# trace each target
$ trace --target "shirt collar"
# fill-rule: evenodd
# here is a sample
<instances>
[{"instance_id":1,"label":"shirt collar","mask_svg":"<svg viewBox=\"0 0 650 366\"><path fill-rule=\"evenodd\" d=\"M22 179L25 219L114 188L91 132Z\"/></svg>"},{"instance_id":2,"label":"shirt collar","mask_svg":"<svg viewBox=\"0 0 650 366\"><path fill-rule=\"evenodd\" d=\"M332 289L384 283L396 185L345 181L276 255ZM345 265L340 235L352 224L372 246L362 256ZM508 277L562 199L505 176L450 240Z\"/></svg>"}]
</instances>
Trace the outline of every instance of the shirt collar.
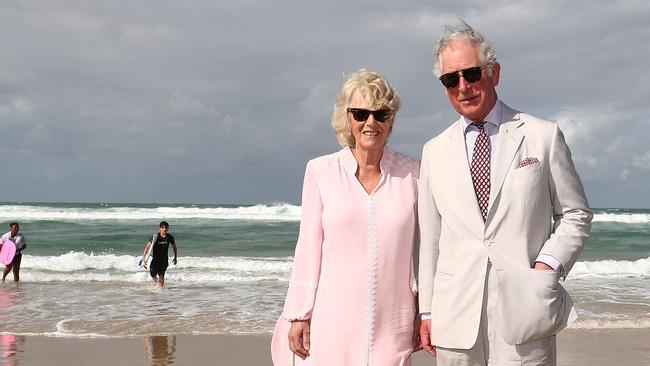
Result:
<instances>
[{"instance_id":1,"label":"shirt collar","mask_svg":"<svg viewBox=\"0 0 650 366\"><path fill-rule=\"evenodd\" d=\"M485 118L484 121L497 127L498 128L500 124L502 119L502 115L503 107L502 103L498 98L496 102L492 109ZM467 131L467 128L474 122L461 115L461 120L464 127L464 131Z\"/></svg>"}]
</instances>

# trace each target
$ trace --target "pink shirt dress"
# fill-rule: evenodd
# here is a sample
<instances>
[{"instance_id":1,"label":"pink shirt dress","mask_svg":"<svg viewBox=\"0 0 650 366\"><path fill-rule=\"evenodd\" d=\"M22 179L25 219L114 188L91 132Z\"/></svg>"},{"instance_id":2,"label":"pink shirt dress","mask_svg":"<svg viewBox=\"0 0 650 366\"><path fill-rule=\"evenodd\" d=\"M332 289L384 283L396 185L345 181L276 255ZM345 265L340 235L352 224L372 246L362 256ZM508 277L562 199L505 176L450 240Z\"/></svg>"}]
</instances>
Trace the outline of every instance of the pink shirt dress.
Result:
<instances>
[{"instance_id":1,"label":"pink shirt dress","mask_svg":"<svg viewBox=\"0 0 650 366\"><path fill-rule=\"evenodd\" d=\"M385 148L381 162L382 179L372 193L368 194L355 176L357 163L350 149L346 147L339 152L313 159L307 163L303 187L301 222L291 278L283 312L275 327L272 343L272 357L275 366L296 365L339 366L392 366L411 365L412 338L416 292L414 248L417 238L417 182L419 171L419 161ZM288 349L288 334L291 319L311 319L311 338L310 357L303 361Z\"/></svg>"}]
</instances>

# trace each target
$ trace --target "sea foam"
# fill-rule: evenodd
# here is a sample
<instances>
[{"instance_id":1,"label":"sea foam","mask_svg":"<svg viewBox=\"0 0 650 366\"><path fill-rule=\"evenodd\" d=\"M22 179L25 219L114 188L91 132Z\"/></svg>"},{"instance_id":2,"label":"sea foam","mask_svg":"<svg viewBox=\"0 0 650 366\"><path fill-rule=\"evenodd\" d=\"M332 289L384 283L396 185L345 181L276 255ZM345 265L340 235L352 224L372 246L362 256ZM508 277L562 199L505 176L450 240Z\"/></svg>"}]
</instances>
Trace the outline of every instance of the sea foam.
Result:
<instances>
[{"instance_id":1,"label":"sea foam","mask_svg":"<svg viewBox=\"0 0 650 366\"><path fill-rule=\"evenodd\" d=\"M650 328L650 319L646 318L630 319L597 319L591 318L585 319L579 318L569 327L575 329L629 329Z\"/></svg>"},{"instance_id":2,"label":"sea foam","mask_svg":"<svg viewBox=\"0 0 650 366\"><path fill-rule=\"evenodd\" d=\"M598 213L594 215L593 222L612 222L630 224L643 224L650 223L650 214L636 213Z\"/></svg>"},{"instance_id":3,"label":"sea foam","mask_svg":"<svg viewBox=\"0 0 650 366\"><path fill-rule=\"evenodd\" d=\"M63 221L76 222L90 220L111 220L118 221L163 219L214 219L229 220L298 221L300 217L300 206L283 203L278 204L231 207L172 207L164 206L153 208L129 207L99 207L95 208L75 207L38 206L28 205L3 205L0 211L0 221L10 221L18 218L22 221Z\"/></svg>"},{"instance_id":4,"label":"sea foam","mask_svg":"<svg viewBox=\"0 0 650 366\"><path fill-rule=\"evenodd\" d=\"M23 264L23 275L38 282L61 281L96 281L139 282L147 272L137 266L140 257L128 255L100 254L89 254L81 252L71 252L58 256L36 256L24 255ZM178 279L193 283L212 282L247 282L268 280L281 281L288 281L293 261L292 257L221 257L180 257L176 266L170 265L169 270ZM569 274L569 279L602 278L650 277L650 257L634 261L616 260L588 261L577 262Z\"/></svg>"},{"instance_id":5,"label":"sea foam","mask_svg":"<svg viewBox=\"0 0 650 366\"><path fill-rule=\"evenodd\" d=\"M24 255L21 276L24 281L37 282L56 282L60 281L69 282L126 282L133 283L140 282L148 277L148 271L137 266L140 257L125 255L101 254L88 254L80 252L71 252L58 256L36 256ZM292 261L292 257L273 257L269 258L241 257L179 257L177 265L169 265L168 270L169 278L191 283L232 282L277 281L288 281Z\"/></svg>"},{"instance_id":6,"label":"sea foam","mask_svg":"<svg viewBox=\"0 0 650 366\"><path fill-rule=\"evenodd\" d=\"M582 278L591 277L610 278L633 277L650 277L650 257L634 261L616 260L587 261L581 262L577 262L574 266L569 275L569 279L574 278Z\"/></svg>"},{"instance_id":7,"label":"sea foam","mask_svg":"<svg viewBox=\"0 0 650 366\"><path fill-rule=\"evenodd\" d=\"M227 207L161 206L152 208L123 206L119 207L104 206L100 207L66 207L35 205L7 204L1 205L0 216L0 221L6 221L18 219L22 221L66 221L75 222L89 220L111 220L120 221L161 219L205 219L267 221L298 221L300 218L301 206L284 203L276 203L268 205L261 204L249 206ZM650 223L650 214L623 212L619 213L606 212L594 214L593 222L611 222L629 224L645 224Z\"/></svg>"}]
</instances>

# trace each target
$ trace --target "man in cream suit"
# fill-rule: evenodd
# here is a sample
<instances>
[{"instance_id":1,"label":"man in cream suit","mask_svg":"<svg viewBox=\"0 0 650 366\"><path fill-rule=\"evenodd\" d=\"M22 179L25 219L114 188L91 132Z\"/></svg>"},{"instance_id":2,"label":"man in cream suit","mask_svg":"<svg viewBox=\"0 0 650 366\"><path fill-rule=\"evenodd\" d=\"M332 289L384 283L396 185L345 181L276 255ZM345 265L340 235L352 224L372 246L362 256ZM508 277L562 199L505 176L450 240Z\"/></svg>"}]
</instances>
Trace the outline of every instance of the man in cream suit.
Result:
<instances>
[{"instance_id":1,"label":"man in cream suit","mask_svg":"<svg viewBox=\"0 0 650 366\"><path fill-rule=\"evenodd\" d=\"M482 36L466 23L449 27L436 46L434 72L441 79L451 105L462 116L441 134L426 143L423 150L419 186L420 264L419 271L419 298L422 320L420 333L423 346L430 353L437 356L437 365L556 365L555 334L576 319L576 313L570 298L559 282L570 271L582 249L590 232L592 215L562 133L557 125L512 109L499 100L495 89L499 82L500 68L494 50Z\"/></svg>"}]
</instances>

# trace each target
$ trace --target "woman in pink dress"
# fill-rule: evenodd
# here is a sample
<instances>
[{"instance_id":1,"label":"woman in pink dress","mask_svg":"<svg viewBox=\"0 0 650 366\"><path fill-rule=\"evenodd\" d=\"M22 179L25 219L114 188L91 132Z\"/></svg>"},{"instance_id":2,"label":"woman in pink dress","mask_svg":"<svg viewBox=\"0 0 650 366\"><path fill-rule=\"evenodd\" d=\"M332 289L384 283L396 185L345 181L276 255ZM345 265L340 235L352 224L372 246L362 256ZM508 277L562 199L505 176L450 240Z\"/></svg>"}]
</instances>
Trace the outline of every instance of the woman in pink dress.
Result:
<instances>
[{"instance_id":1,"label":"woman in pink dress","mask_svg":"<svg viewBox=\"0 0 650 366\"><path fill-rule=\"evenodd\" d=\"M387 366L411 365L411 353L420 347L417 337L416 296L414 249L416 245L418 161L396 152L385 146L392 130L400 103L397 93L381 75L362 68L345 82L337 98L332 119L333 128L343 149L335 153L313 159L307 163L303 187L301 221L292 274L283 312L275 328L272 344L272 358L275 366L298 365L335 366L366 365Z\"/></svg>"}]
</instances>

